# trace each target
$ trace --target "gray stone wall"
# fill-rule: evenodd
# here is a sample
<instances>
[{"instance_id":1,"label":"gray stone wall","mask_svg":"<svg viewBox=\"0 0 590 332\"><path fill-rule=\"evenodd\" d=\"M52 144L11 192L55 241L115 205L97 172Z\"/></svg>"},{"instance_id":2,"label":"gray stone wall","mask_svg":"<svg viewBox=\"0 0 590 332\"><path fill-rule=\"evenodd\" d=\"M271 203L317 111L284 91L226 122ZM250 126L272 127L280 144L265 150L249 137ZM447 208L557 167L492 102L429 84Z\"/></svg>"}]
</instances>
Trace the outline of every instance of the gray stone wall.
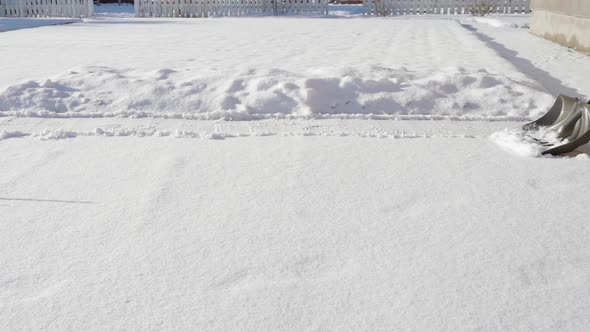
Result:
<instances>
[{"instance_id":1,"label":"gray stone wall","mask_svg":"<svg viewBox=\"0 0 590 332\"><path fill-rule=\"evenodd\" d=\"M532 33L574 49L590 54L590 0L532 0L533 17L531 23L531 31Z\"/></svg>"}]
</instances>

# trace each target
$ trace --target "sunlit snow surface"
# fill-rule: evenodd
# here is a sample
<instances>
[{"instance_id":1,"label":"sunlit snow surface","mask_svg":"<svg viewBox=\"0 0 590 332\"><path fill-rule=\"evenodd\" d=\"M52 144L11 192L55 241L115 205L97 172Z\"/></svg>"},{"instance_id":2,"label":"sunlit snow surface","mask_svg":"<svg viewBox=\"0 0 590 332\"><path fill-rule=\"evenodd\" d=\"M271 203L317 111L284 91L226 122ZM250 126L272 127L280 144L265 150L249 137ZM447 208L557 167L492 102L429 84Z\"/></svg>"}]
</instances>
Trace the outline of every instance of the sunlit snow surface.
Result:
<instances>
[{"instance_id":1,"label":"sunlit snow surface","mask_svg":"<svg viewBox=\"0 0 590 332\"><path fill-rule=\"evenodd\" d=\"M456 19L429 17L411 20L399 19L274 18L148 19L99 17L84 24L54 28L53 33L66 39L44 38L36 30L26 30L5 36L7 46L21 47L22 51L14 54L21 65L7 68L7 73L0 78L0 115L55 117L96 117L111 116L241 120L253 120L265 118L388 118L524 120L540 116L554 99L540 83L515 69L512 63L501 57L480 38ZM39 55L53 59L50 63L39 61ZM79 47L69 47L74 39Z\"/></svg>"},{"instance_id":2,"label":"sunlit snow surface","mask_svg":"<svg viewBox=\"0 0 590 332\"><path fill-rule=\"evenodd\" d=\"M336 9L345 18L257 17L193 19L134 19L129 11L113 15L115 6L102 6L94 18L77 24L0 32L0 330L166 330L285 331L316 330L453 330L590 330L590 227L588 221L588 146L560 158L538 158L541 148L518 128L547 111L559 93L582 97L589 90L590 58L529 34L519 18L424 17L368 18L342 6Z\"/></svg>"}]
</instances>

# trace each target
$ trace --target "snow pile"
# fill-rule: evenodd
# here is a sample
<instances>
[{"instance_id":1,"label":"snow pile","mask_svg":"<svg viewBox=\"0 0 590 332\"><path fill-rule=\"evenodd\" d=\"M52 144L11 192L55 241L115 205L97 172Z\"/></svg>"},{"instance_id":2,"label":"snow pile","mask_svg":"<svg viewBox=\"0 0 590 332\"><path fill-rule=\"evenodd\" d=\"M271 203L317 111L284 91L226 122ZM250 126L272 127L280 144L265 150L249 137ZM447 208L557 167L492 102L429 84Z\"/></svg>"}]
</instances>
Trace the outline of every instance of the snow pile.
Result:
<instances>
[{"instance_id":1,"label":"snow pile","mask_svg":"<svg viewBox=\"0 0 590 332\"><path fill-rule=\"evenodd\" d=\"M141 137L162 136L166 136L170 135L170 131L164 131L155 126L141 126L137 128L123 128L119 127L113 128L102 128L98 127L93 130L95 131L85 133L82 135L87 136L134 136Z\"/></svg>"},{"instance_id":2,"label":"snow pile","mask_svg":"<svg viewBox=\"0 0 590 332\"><path fill-rule=\"evenodd\" d=\"M70 138L74 138L78 135L74 132L64 130L60 129L45 129L41 133L34 135L37 137L41 139L42 140L56 140Z\"/></svg>"},{"instance_id":3,"label":"snow pile","mask_svg":"<svg viewBox=\"0 0 590 332\"><path fill-rule=\"evenodd\" d=\"M543 106L551 101L551 97L528 84L522 84L511 79L489 73L483 69L473 72L455 67L433 71L410 71L404 68L396 69L374 66L360 66L356 68L314 68L298 74L280 69L249 69L233 75L209 75L165 68L149 71L94 66L76 68L51 78L15 84L0 92L0 114L9 115L51 117L89 117L112 116L135 117L175 117L179 118L245 120L272 118L381 117L483 119L526 119L540 115L544 110Z\"/></svg>"},{"instance_id":4,"label":"snow pile","mask_svg":"<svg viewBox=\"0 0 590 332\"><path fill-rule=\"evenodd\" d=\"M495 133L490 136L491 140L504 150L515 155L523 157L537 157L541 155L542 149L540 145L535 142L533 138L525 135L524 131L520 130L507 129Z\"/></svg>"},{"instance_id":5,"label":"snow pile","mask_svg":"<svg viewBox=\"0 0 590 332\"><path fill-rule=\"evenodd\" d=\"M514 129L507 129L493 133L490 137L490 139L503 149L518 156L527 157L536 157L541 156L541 153L549 148L565 144L569 142L569 140L559 138L555 130L544 128L532 131L526 131L521 128L516 128Z\"/></svg>"}]
</instances>

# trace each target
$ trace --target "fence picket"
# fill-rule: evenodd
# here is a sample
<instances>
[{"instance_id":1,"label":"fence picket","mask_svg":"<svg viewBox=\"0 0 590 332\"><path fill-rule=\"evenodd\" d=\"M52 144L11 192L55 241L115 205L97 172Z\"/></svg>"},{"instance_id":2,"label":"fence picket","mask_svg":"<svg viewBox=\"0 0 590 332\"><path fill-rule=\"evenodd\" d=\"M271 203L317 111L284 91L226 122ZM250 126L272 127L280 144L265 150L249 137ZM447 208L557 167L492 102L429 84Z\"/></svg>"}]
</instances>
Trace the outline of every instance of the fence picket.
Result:
<instances>
[{"instance_id":1,"label":"fence picket","mask_svg":"<svg viewBox=\"0 0 590 332\"><path fill-rule=\"evenodd\" d=\"M139 17L198 17L221 16L236 16L262 14L273 14L273 0L135 0L135 14ZM93 0L0 0L0 16L17 17L90 17L93 13ZM371 15L384 14L401 15L442 14L446 15L469 14L470 8L477 0L364 0L363 4L366 14ZM328 0L288 0L284 3L280 0L278 6L290 7L290 12L296 14L328 14ZM497 0L493 13L504 13L508 14L525 13L530 13L530 0Z\"/></svg>"},{"instance_id":2,"label":"fence picket","mask_svg":"<svg viewBox=\"0 0 590 332\"><path fill-rule=\"evenodd\" d=\"M363 5L365 9L365 13L369 15L380 15L384 14L397 15L439 14L447 15L470 14L470 9L475 5L477 0L377 0L364 0ZM503 13L507 14L526 13L531 13L531 0L497 0L495 9L494 7L491 13Z\"/></svg>"},{"instance_id":3,"label":"fence picket","mask_svg":"<svg viewBox=\"0 0 590 332\"><path fill-rule=\"evenodd\" d=\"M136 0L135 5L135 12L137 17L198 17L221 16L236 16L258 14L273 14L273 0ZM289 13L302 14L328 14L328 0L287 0L285 3L280 0L276 4L279 9L289 9ZM364 5L367 13L372 13L376 8L377 3L372 0L365 0ZM379 0L391 8L394 0Z\"/></svg>"},{"instance_id":4,"label":"fence picket","mask_svg":"<svg viewBox=\"0 0 590 332\"><path fill-rule=\"evenodd\" d=\"M90 17L93 13L93 0L0 0L0 17L6 16L11 17Z\"/></svg>"}]
</instances>

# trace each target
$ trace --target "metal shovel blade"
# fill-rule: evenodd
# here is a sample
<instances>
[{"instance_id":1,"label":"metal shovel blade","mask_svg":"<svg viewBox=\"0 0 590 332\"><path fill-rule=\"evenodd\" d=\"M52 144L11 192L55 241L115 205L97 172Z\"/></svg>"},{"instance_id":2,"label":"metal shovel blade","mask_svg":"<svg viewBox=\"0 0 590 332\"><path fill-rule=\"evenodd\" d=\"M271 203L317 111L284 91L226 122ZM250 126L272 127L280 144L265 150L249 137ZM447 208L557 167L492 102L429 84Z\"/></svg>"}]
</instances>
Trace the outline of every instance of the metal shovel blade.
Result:
<instances>
[{"instance_id":1,"label":"metal shovel blade","mask_svg":"<svg viewBox=\"0 0 590 332\"><path fill-rule=\"evenodd\" d=\"M558 145L549 145L549 149L541 153L545 155L549 154L554 155L558 155L571 152L590 141L590 104L582 102L576 98L560 95L548 113L539 119L522 127L526 131L534 131L542 129L546 129L555 133L560 141L565 143Z\"/></svg>"}]
</instances>

